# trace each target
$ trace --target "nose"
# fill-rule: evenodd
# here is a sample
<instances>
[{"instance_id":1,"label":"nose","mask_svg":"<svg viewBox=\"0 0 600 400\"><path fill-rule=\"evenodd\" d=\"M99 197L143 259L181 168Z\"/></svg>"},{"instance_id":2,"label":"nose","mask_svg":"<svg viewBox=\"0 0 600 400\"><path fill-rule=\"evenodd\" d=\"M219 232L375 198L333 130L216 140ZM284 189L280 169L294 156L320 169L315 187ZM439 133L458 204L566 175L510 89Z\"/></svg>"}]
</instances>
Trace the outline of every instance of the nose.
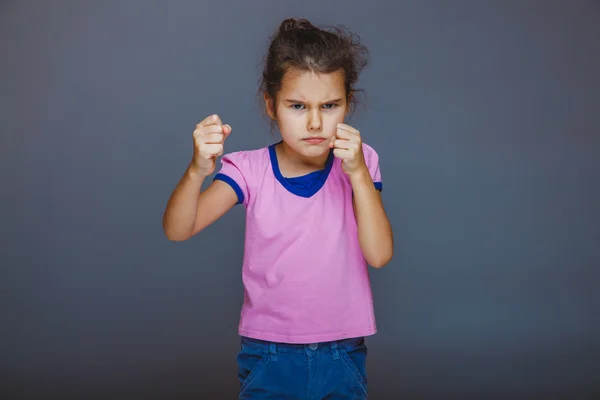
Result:
<instances>
[{"instance_id":1,"label":"nose","mask_svg":"<svg viewBox=\"0 0 600 400\"><path fill-rule=\"evenodd\" d=\"M307 130L311 132L317 132L322 130L322 120L319 111L315 110L308 114Z\"/></svg>"}]
</instances>

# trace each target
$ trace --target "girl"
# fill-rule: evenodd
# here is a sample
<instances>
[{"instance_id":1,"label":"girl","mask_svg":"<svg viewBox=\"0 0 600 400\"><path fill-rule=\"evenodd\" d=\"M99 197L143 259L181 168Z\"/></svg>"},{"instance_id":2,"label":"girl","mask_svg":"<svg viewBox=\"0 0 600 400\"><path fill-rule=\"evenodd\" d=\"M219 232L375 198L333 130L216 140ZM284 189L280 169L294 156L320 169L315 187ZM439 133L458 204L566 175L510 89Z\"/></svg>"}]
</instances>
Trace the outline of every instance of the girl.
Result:
<instances>
[{"instance_id":1,"label":"girl","mask_svg":"<svg viewBox=\"0 0 600 400\"><path fill-rule=\"evenodd\" d=\"M241 399L365 399L367 394L366 353L365 337L377 333L367 264L379 268L388 263L393 255L392 230L380 197L382 186L377 153L362 141L359 131L343 122L355 101L355 84L366 61L366 49L341 29L332 31L318 28L306 20L289 19L282 22L268 49L261 86L266 112L281 133L282 140L264 148L227 154L221 158L221 167L208 188L200 193L202 182L215 171L216 158L223 155L223 143L233 130L216 115L211 115L199 123L193 133L194 158L169 199L163 222L165 234L170 240L186 240L211 224L238 203L246 209L245 249L242 270L244 297L239 324L241 349L237 357Z\"/></svg>"}]
</instances>

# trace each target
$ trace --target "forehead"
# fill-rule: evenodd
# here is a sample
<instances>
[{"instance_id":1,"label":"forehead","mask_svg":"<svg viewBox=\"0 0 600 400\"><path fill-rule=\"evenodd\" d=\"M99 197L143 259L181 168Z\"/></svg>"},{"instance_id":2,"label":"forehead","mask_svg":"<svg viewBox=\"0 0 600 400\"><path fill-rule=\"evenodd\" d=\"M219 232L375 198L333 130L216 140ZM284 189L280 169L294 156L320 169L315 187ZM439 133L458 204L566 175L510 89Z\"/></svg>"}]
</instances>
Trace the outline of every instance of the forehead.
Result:
<instances>
[{"instance_id":1,"label":"forehead","mask_svg":"<svg viewBox=\"0 0 600 400\"><path fill-rule=\"evenodd\" d=\"M280 99L291 98L296 100L309 101L307 102L315 101L316 102L345 96L344 74L341 69L332 73L321 74L311 71L292 70L285 73L280 91Z\"/></svg>"}]
</instances>

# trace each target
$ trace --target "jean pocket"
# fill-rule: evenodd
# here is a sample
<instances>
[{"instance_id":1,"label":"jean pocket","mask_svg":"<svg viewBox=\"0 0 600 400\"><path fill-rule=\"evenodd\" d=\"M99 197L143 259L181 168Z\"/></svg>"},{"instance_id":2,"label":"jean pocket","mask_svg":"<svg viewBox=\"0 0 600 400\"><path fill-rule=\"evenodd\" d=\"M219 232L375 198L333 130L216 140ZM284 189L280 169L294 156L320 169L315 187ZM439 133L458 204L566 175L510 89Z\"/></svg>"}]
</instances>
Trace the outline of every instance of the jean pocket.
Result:
<instances>
[{"instance_id":1,"label":"jean pocket","mask_svg":"<svg viewBox=\"0 0 600 400\"><path fill-rule=\"evenodd\" d=\"M343 348L339 349L340 357L348 372L364 391L365 395L368 393L368 384L366 368L366 360L367 350L364 345L356 348L351 348L347 349Z\"/></svg>"},{"instance_id":2,"label":"jean pocket","mask_svg":"<svg viewBox=\"0 0 600 400\"><path fill-rule=\"evenodd\" d=\"M241 349L237 356L238 376L240 383L240 395L244 393L256 378L266 367L270 361L270 354L266 351L243 344Z\"/></svg>"}]
</instances>

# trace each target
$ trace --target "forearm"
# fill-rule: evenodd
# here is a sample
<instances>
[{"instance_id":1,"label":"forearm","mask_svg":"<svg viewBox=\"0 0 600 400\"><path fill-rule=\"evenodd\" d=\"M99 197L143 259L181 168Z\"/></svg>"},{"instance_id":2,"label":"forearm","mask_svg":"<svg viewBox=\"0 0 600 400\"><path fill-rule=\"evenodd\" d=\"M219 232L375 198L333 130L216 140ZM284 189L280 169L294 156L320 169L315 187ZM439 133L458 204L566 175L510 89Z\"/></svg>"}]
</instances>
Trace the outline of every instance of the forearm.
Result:
<instances>
[{"instance_id":1,"label":"forearm","mask_svg":"<svg viewBox=\"0 0 600 400\"><path fill-rule=\"evenodd\" d=\"M205 176L200 174L190 163L190 165L174 190L168 202L163 218L163 228L166 235L170 240L185 240L191 236L193 231L198 209L198 201L200 192Z\"/></svg>"},{"instance_id":2,"label":"forearm","mask_svg":"<svg viewBox=\"0 0 600 400\"><path fill-rule=\"evenodd\" d=\"M366 169L350 177L354 195L354 207L358 230L358 237L361 249L368 263L372 266L377 268L382 267L390 261L393 255L393 235L391 225L385 212L380 193L374 186L369 172Z\"/></svg>"}]
</instances>

